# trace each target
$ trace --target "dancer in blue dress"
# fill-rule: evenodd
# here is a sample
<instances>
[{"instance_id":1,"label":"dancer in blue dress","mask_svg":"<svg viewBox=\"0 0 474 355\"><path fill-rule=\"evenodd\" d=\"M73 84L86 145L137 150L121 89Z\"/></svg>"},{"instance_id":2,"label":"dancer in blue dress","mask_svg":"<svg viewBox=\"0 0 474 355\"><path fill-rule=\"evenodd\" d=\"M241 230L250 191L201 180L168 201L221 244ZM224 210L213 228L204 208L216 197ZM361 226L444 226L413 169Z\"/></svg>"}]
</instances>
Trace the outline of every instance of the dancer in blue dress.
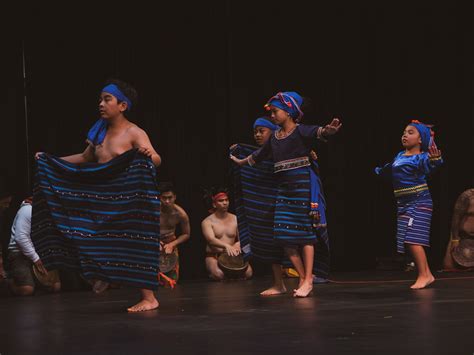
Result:
<instances>
[{"instance_id":1,"label":"dancer in blue dress","mask_svg":"<svg viewBox=\"0 0 474 355\"><path fill-rule=\"evenodd\" d=\"M397 206L397 251L404 254L407 247L413 255L418 272L417 280L410 288L415 289L422 289L435 281L428 264L424 247L429 247L430 228L433 205L426 178L443 163L440 151L434 142L434 133L430 126L414 120L406 127L402 136L402 144L405 150L398 153L394 160L382 168L375 168L376 174L390 176L392 180Z\"/></svg>"}]
</instances>

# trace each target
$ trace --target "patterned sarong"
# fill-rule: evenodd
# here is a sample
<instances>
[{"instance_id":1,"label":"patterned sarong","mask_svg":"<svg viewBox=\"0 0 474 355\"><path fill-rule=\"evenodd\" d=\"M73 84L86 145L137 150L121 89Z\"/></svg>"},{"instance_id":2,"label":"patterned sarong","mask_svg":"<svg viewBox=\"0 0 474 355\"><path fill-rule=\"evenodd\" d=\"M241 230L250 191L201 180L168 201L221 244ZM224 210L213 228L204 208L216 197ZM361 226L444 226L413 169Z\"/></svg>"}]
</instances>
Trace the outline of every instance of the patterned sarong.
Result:
<instances>
[{"instance_id":1,"label":"patterned sarong","mask_svg":"<svg viewBox=\"0 0 474 355\"><path fill-rule=\"evenodd\" d=\"M79 270L86 279L98 279L113 283L118 283L138 288L155 289L158 285L158 275L160 203L156 179L156 170L151 160L133 149L104 164L93 163L73 164L44 153L38 161L34 190L32 225L32 239L39 255L47 269L67 268Z\"/></svg>"},{"instance_id":2,"label":"patterned sarong","mask_svg":"<svg viewBox=\"0 0 474 355\"><path fill-rule=\"evenodd\" d=\"M327 278L329 271L329 241L326 227L325 204L319 176L311 180L310 171L311 167L307 167L274 173L274 163L265 161L252 166L246 166L240 167L233 163L232 171L235 193L235 201L240 241L245 260L251 257L264 262L281 264L285 267L292 267L291 263L284 254L282 246L286 245L299 246L305 244L315 244L314 273L319 277ZM312 225L312 221L308 214L310 210L310 191L316 192L321 213L321 223L316 229ZM232 154L239 158L244 158L254 152L257 148L242 144L233 149Z\"/></svg>"},{"instance_id":3,"label":"patterned sarong","mask_svg":"<svg viewBox=\"0 0 474 355\"><path fill-rule=\"evenodd\" d=\"M433 205L429 190L426 189L421 191L416 191L412 193L397 197L397 250L400 254L405 252L405 244L412 244L430 247L430 230Z\"/></svg>"}]
</instances>

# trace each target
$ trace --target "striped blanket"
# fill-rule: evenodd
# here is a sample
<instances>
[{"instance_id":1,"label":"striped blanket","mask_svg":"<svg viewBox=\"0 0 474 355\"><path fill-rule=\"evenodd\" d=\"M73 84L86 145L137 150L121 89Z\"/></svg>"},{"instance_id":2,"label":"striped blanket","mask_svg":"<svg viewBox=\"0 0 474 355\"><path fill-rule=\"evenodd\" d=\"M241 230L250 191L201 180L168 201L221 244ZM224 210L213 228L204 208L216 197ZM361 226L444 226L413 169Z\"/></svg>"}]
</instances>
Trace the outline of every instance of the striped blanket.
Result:
<instances>
[{"instance_id":1,"label":"striped blanket","mask_svg":"<svg viewBox=\"0 0 474 355\"><path fill-rule=\"evenodd\" d=\"M236 164L232 164L232 173L235 195L236 214L238 219L239 236L243 253L245 259L254 258L264 262L281 264L285 267L292 267L290 260L285 256L282 246L276 242L279 238L278 223L282 208L276 208L280 192L278 187L279 181L275 175L273 162L265 161L251 167L247 165L240 167ZM313 272L318 277L327 278L329 271L329 243L326 225L325 203L320 179L317 175L315 181L319 205L321 206L321 219L323 223L317 228L313 228L310 233L316 236L315 249L315 256ZM253 153L257 148L249 145L241 144L232 149L232 154L241 159ZM305 218L309 220L296 226L305 229L311 229L309 219L306 211ZM305 181L309 185L309 174ZM290 172L288 176L292 176L294 172ZM309 203L309 189L307 193Z\"/></svg>"},{"instance_id":2,"label":"striped blanket","mask_svg":"<svg viewBox=\"0 0 474 355\"><path fill-rule=\"evenodd\" d=\"M158 285L158 275L160 203L156 180L156 170L151 160L133 149L104 164L93 163L73 164L44 153L38 161L34 190L32 225L32 240L39 255L47 269L70 268L78 270L88 279L97 279L138 288L155 289Z\"/></svg>"}]
</instances>

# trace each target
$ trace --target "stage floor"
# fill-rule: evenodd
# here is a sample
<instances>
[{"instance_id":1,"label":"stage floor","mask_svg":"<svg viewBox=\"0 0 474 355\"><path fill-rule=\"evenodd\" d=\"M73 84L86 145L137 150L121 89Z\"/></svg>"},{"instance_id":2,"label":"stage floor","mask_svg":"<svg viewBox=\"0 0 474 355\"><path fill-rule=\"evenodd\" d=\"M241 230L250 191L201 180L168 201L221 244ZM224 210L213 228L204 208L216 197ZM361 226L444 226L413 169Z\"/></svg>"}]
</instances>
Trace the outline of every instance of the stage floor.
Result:
<instances>
[{"instance_id":1,"label":"stage floor","mask_svg":"<svg viewBox=\"0 0 474 355\"><path fill-rule=\"evenodd\" d=\"M365 273L334 273L331 279L351 281L355 283L333 283L316 285L314 295L305 299L293 299L290 294L264 298L257 293L269 285L270 279L265 278L246 281L231 281L219 283L204 280L183 282L175 290L161 289L158 294L161 305L159 310L137 314L128 314L123 310L137 300L137 291L130 289L112 289L101 295L95 295L91 292L66 292L52 295L43 293L27 298L0 297L0 355L23 354L251 354L263 353L352 354L474 354L474 273L437 273L434 277L450 279L439 280L427 289L416 291L409 290L410 281L397 282L398 279L413 280L414 273L388 272ZM295 285L296 279L287 279L288 284ZM373 283L357 282L361 280L377 280Z\"/></svg>"}]
</instances>

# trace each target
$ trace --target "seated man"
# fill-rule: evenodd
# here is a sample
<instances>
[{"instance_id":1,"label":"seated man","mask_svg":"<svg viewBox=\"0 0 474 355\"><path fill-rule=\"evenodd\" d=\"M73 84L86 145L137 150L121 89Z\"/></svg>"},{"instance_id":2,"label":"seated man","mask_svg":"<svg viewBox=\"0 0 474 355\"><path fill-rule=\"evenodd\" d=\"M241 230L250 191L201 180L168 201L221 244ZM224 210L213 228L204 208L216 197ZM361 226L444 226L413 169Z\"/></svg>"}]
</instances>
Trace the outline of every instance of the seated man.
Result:
<instances>
[{"instance_id":1,"label":"seated man","mask_svg":"<svg viewBox=\"0 0 474 355\"><path fill-rule=\"evenodd\" d=\"M211 279L221 281L225 276L218 264L218 258L221 253L226 253L230 256L237 256L241 254L240 243L238 238L237 219L235 215L228 212L229 204L229 199L226 191L221 190L211 196L212 202L212 214L203 220L201 225L203 235L207 241L205 262L207 270ZM252 267L249 265L243 277L247 279L252 277Z\"/></svg>"},{"instance_id":2,"label":"seated man","mask_svg":"<svg viewBox=\"0 0 474 355\"><path fill-rule=\"evenodd\" d=\"M445 269L462 269L474 267L474 253L472 256L469 250L462 258L464 260L457 262L453 256L453 253L458 246L470 240L474 241L474 189L468 189L459 196L455 204L452 220L451 231L451 236L447 248L443 264ZM460 264L461 261L463 265Z\"/></svg>"},{"instance_id":3,"label":"seated man","mask_svg":"<svg viewBox=\"0 0 474 355\"><path fill-rule=\"evenodd\" d=\"M9 253L8 258L12 279L9 285L13 294L20 296L28 296L33 294L35 290L35 280L32 268L34 264L39 273L46 275L48 273L44 267L40 258L36 252L31 239L31 221L32 211L31 198L23 201L15 217L11 230L11 237L8 249ZM60 290L60 281L53 284L50 290L55 292Z\"/></svg>"},{"instance_id":4,"label":"seated man","mask_svg":"<svg viewBox=\"0 0 474 355\"><path fill-rule=\"evenodd\" d=\"M176 194L172 184L168 183L163 183L159 185L161 205L160 224L160 242L161 250L160 259L166 260L166 255L176 254L176 263L170 271L164 272L164 275L174 281L177 282L179 278L179 261L178 246L186 241L190 238L190 227L189 218L184 209L176 204ZM177 238L176 233L176 228L179 224L181 233ZM160 282L162 277L160 273Z\"/></svg>"}]
</instances>

